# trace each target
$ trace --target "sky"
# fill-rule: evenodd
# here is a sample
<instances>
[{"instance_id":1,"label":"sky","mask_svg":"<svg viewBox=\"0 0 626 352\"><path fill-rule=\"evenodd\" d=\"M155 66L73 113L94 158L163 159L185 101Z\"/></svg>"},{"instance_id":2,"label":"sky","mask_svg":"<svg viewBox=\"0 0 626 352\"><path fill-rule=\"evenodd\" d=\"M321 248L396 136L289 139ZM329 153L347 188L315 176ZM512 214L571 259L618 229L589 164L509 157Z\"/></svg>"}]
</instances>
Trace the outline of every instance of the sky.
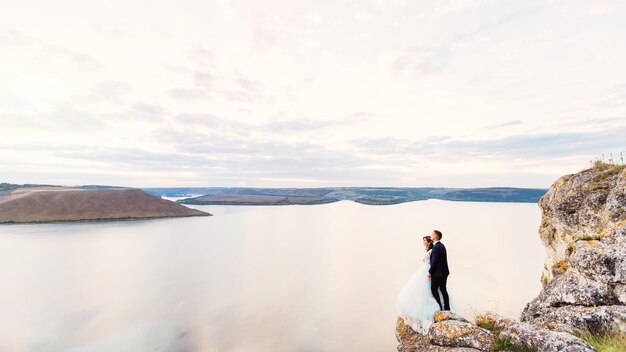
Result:
<instances>
[{"instance_id":1,"label":"sky","mask_svg":"<svg viewBox=\"0 0 626 352\"><path fill-rule=\"evenodd\" d=\"M478 187L501 186L547 188L561 175L581 171L594 159L626 151L626 1L417 1L404 0L320 1L135 0L113 1L20 1L0 0L0 182L72 185L93 184L140 187L213 186L266 187L386 186L393 187Z\"/></svg>"}]
</instances>

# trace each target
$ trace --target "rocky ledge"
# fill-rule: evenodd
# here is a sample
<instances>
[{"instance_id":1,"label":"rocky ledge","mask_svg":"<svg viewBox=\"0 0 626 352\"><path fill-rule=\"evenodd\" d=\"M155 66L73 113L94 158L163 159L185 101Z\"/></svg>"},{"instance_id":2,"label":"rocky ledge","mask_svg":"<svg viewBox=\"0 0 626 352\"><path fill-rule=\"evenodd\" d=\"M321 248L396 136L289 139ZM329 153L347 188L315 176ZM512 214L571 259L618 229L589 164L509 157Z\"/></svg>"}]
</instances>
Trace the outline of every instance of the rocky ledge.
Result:
<instances>
[{"instance_id":1,"label":"rocky ledge","mask_svg":"<svg viewBox=\"0 0 626 352\"><path fill-rule=\"evenodd\" d=\"M626 168L603 164L576 174L561 177L541 199L542 221L539 233L547 251L542 279L543 291L525 307L521 317L523 321L570 333L585 332L604 334L626 333Z\"/></svg>"},{"instance_id":2,"label":"rocky ledge","mask_svg":"<svg viewBox=\"0 0 626 352\"><path fill-rule=\"evenodd\" d=\"M528 323L516 321L489 313L476 316L474 324L454 313L448 312L436 312L434 318L435 323L430 327L426 336L414 331L411 327L405 324L403 318L398 318L396 329L396 336L400 344L398 348L398 352L416 352L421 351L444 352L497 351L509 350L514 351L541 351L590 352L595 350L587 342L570 334L551 330Z\"/></svg>"},{"instance_id":3,"label":"rocky ledge","mask_svg":"<svg viewBox=\"0 0 626 352\"><path fill-rule=\"evenodd\" d=\"M566 175L557 180L539 202L542 212L542 221L539 233L547 252L543 273L541 279L543 289L537 297L527 304L519 322L489 313L476 316L473 323L455 314L439 312L435 314L435 322L425 336L415 332L399 317L396 329L396 336L399 342L398 352L425 351L484 351L503 350L526 351L594 351L593 347L574 335L580 334L626 336L626 169L622 166L599 164L591 168L572 175Z\"/></svg>"}]
</instances>

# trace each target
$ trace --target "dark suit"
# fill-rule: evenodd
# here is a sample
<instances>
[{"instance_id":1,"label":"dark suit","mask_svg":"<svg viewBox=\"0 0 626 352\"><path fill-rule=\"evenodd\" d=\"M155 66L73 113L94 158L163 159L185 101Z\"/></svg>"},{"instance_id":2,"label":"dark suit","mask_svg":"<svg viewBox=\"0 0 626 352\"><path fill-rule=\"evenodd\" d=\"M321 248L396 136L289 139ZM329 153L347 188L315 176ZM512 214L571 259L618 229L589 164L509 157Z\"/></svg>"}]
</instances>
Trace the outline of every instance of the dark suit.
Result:
<instances>
[{"instance_id":1,"label":"dark suit","mask_svg":"<svg viewBox=\"0 0 626 352\"><path fill-rule=\"evenodd\" d=\"M449 274L449 270L447 260L447 252L445 247L441 242L437 242L434 246L431 253L429 274L431 274L431 292L442 310L450 310L449 301L449 297L446 286L447 282L447 278ZM439 294L440 290L443 297L444 305L442 305Z\"/></svg>"}]
</instances>

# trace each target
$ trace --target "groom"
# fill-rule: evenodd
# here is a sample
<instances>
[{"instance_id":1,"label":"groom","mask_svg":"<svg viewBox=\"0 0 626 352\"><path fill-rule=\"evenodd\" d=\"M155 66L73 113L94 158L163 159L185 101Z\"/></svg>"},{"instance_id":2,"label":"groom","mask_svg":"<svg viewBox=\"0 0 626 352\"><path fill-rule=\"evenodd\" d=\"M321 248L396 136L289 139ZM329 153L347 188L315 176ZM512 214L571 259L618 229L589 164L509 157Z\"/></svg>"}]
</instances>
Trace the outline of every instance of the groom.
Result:
<instances>
[{"instance_id":1,"label":"groom","mask_svg":"<svg viewBox=\"0 0 626 352\"><path fill-rule=\"evenodd\" d=\"M431 236L434 243L430 259L430 267L428 276L431 280L431 291L441 310L450 310L449 297L446 286L447 280L449 273L446 248L440 241L442 237L442 233L438 230L434 230ZM442 306L439 293L440 290L445 304Z\"/></svg>"}]
</instances>

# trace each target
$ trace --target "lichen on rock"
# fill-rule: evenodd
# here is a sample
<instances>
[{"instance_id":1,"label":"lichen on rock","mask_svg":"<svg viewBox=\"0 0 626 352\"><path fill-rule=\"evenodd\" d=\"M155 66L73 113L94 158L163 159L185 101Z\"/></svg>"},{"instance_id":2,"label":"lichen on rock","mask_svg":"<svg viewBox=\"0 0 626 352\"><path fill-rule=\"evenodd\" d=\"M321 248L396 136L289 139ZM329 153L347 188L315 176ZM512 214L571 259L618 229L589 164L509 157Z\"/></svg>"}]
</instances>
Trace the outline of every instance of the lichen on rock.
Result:
<instances>
[{"instance_id":1,"label":"lichen on rock","mask_svg":"<svg viewBox=\"0 0 626 352\"><path fill-rule=\"evenodd\" d=\"M490 312L486 312L488 313L479 314L475 316L474 320L477 325L487 329L496 333L498 333L514 324L514 320L506 318Z\"/></svg>"},{"instance_id":2,"label":"lichen on rock","mask_svg":"<svg viewBox=\"0 0 626 352\"><path fill-rule=\"evenodd\" d=\"M529 350L547 352L591 352L596 351L588 343L581 339L568 333L553 331L543 328L539 328L527 323L515 322L501 332L498 336L502 339L506 339L516 346L525 347Z\"/></svg>"},{"instance_id":3,"label":"lichen on rock","mask_svg":"<svg viewBox=\"0 0 626 352\"><path fill-rule=\"evenodd\" d=\"M470 323L463 319L465 321L453 320L444 320L433 324L429 329L428 336L431 343L436 345L450 347L465 347L477 349L484 351L490 351L494 349L496 336L491 333L487 330Z\"/></svg>"},{"instance_id":4,"label":"lichen on rock","mask_svg":"<svg viewBox=\"0 0 626 352\"><path fill-rule=\"evenodd\" d=\"M522 320L560 331L573 333L610 334L626 334L626 316L624 312L626 303L626 168L612 165L600 165L573 175L565 176L556 181L539 202L542 212L542 224L538 232L548 251L542 276L543 290L535 299L528 303L522 314Z\"/></svg>"},{"instance_id":5,"label":"lichen on rock","mask_svg":"<svg viewBox=\"0 0 626 352\"><path fill-rule=\"evenodd\" d=\"M462 322L469 323L469 321L463 317L453 312L449 311L438 311L434 313L434 322L436 323L449 320L457 321Z\"/></svg>"}]
</instances>

